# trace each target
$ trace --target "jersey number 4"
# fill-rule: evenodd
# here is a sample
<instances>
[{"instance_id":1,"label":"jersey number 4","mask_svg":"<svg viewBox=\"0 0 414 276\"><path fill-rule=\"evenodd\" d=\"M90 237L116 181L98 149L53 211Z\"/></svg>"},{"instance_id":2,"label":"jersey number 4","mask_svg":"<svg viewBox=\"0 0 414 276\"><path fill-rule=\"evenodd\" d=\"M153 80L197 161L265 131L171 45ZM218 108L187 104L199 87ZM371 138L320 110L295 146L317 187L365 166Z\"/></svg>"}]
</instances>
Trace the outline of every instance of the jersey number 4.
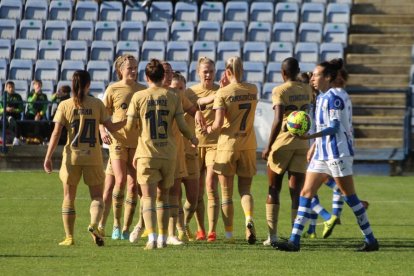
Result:
<instances>
[{"instance_id":1,"label":"jersey number 4","mask_svg":"<svg viewBox=\"0 0 414 276\"><path fill-rule=\"evenodd\" d=\"M150 132L151 139L167 139L168 137L167 128L168 130L168 122L165 121L163 117L169 115L169 111L167 110L150 110L152 111L148 111L145 115L145 120L149 120ZM160 134L160 129L163 129Z\"/></svg>"},{"instance_id":2,"label":"jersey number 4","mask_svg":"<svg viewBox=\"0 0 414 276\"><path fill-rule=\"evenodd\" d=\"M75 137L72 143L72 146L77 147L79 142L80 143L88 143L90 148L91 147L95 147L96 141L97 141L96 136L96 120L94 119L86 119L85 118L83 127L81 133L79 133L80 122L79 118L71 123L71 127L74 129Z\"/></svg>"}]
</instances>

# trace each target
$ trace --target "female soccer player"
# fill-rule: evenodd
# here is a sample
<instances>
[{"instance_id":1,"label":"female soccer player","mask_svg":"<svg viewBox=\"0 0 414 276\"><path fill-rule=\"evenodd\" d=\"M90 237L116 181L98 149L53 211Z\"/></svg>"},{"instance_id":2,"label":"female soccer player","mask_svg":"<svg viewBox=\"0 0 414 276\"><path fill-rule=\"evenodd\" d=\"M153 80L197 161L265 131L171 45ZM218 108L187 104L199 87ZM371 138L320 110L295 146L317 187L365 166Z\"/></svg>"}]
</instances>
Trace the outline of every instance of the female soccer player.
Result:
<instances>
[{"instance_id":1,"label":"female soccer player","mask_svg":"<svg viewBox=\"0 0 414 276\"><path fill-rule=\"evenodd\" d=\"M136 172L132 165L132 159L134 155L137 144L138 128L136 126L130 130L122 129L110 136L106 134L103 128L100 128L102 138L105 143L110 144L110 156L112 168L115 178L115 183L112 194L113 200L113 206L114 220L112 236L114 240L120 239L129 240L129 228L132 222L137 202L138 194L138 187L136 183ZM117 58L115 65L119 81L109 86L105 93L103 101L110 115L112 115L114 121L120 121L126 118L126 112L131 99L135 92L145 89L146 87L136 82L137 72L137 61L134 56L127 54ZM124 202L124 195L125 185L127 185L127 193L125 201L125 206L123 226L121 232L121 219Z\"/></svg>"},{"instance_id":2,"label":"female soccer player","mask_svg":"<svg viewBox=\"0 0 414 276\"><path fill-rule=\"evenodd\" d=\"M257 105L257 87L253 84L246 83L242 82L243 70L242 60L238 57L232 57L226 61L225 73L226 77L229 81L228 85L218 90L214 101L215 119L212 125L207 127L207 133L219 133L217 148L217 153L214 165L214 170L218 175L222 193L222 214L225 227L225 242L234 242L233 237L233 225L234 209L232 199L233 195L234 175L238 174L238 188L241 199L242 206L246 220L246 239L250 245L256 243L256 235L253 220L253 198L250 191L251 190L252 178L256 173L256 149L257 147L255 134L253 126L256 107Z\"/></svg>"},{"instance_id":3,"label":"female soccer player","mask_svg":"<svg viewBox=\"0 0 414 276\"><path fill-rule=\"evenodd\" d=\"M176 147L172 131L172 125L174 118L180 130L186 138L190 139L195 146L198 142L186 125L183 115L184 114L180 99L171 91L162 87L162 83L164 78L164 69L161 63L157 59L152 59L147 65L145 70L146 78L149 88L134 95L132 99L127 113L128 117L127 129L129 130L139 124L138 146L132 163L137 170L137 179L142 189L143 215L148 236L148 241L145 249L152 249L165 247L169 215L167 210L169 189L174 184L174 177L176 153ZM158 217L158 225L159 235L157 236L155 229L157 222Z\"/></svg>"},{"instance_id":4,"label":"female soccer player","mask_svg":"<svg viewBox=\"0 0 414 276\"><path fill-rule=\"evenodd\" d=\"M75 201L77 186L82 175L85 183L89 186L89 190L92 201L90 207L91 220L88 229L97 245L104 246L104 240L97 230L97 226L103 210L103 199L102 199L104 175L102 164L103 163L101 149L99 142L99 134L98 125L103 124L109 131L114 132L121 128L125 125L125 120L113 124L102 102L98 99L88 96L90 83L90 74L86 71L75 71L72 80L72 98L61 102L56 112L54 119L55 125L44 161L44 170L48 173L52 173L52 156L58 143L63 127L67 128L68 138L63 153L62 164L59 175L63 185L64 197L62 207L62 216L66 237L59 245L67 246L74 245L74 225L76 216L75 205Z\"/></svg>"},{"instance_id":5,"label":"female soccer player","mask_svg":"<svg viewBox=\"0 0 414 276\"><path fill-rule=\"evenodd\" d=\"M342 58L328 62L322 62L315 68L311 80L311 84L322 93L317 99L315 116L316 130L314 134L303 136L303 139L309 139L316 138L313 156L308 168L304 186L302 190L299 205L299 209L289 241L283 242L277 242L273 245L278 249L284 251L300 251L300 239L305 224L309 218L311 210L311 200L315 195L325 179L327 175L332 176L344 195L344 200L351 208L357 220L357 222L365 238L363 246L356 250L366 252L379 250L379 244L375 238L369 223L365 208L357 197L352 175L353 154L352 135L352 117L350 113L351 108L348 101L335 91L332 85L343 65Z\"/></svg>"}]
</instances>

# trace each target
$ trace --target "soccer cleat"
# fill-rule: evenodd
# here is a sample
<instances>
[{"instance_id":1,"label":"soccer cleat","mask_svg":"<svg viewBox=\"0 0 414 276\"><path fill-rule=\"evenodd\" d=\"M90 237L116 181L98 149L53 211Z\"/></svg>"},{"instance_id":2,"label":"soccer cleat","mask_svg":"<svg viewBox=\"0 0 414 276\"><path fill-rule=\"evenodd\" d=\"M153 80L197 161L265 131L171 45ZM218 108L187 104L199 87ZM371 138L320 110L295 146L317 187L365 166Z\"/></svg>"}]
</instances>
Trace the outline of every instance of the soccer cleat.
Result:
<instances>
[{"instance_id":1,"label":"soccer cleat","mask_svg":"<svg viewBox=\"0 0 414 276\"><path fill-rule=\"evenodd\" d=\"M293 241L288 240L286 241L280 241L272 243L272 247L273 247L278 250L283 251L292 252L296 252L300 251L300 245L297 245L292 242Z\"/></svg>"},{"instance_id":2,"label":"soccer cleat","mask_svg":"<svg viewBox=\"0 0 414 276\"><path fill-rule=\"evenodd\" d=\"M264 242L263 240L263 245L266 246L270 246L274 243L277 242L277 237L275 238L271 238L269 235L268 237Z\"/></svg>"},{"instance_id":3,"label":"soccer cleat","mask_svg":"<svg viewBox=\"0 0 414 276\"><path fill-rule=\"evenodd\" d=\"M144 250L152 250L157 249L157 242L155 241L149 241L146 243L146 247L145 245Z\"/></svg>"},{"instance_id":4,"label":"soccer cleat","mask_svg":"<svg viewBox=\"0 0 414 276\"><path fill-rule=\"evenodd\" d=\"M249 221L246 226L246 240L247 240L249 244L255 244L257 239L256 238L256 234L254 225L253 221Z\"/></svg>"},{"instance_id":5,"label":"soccer cleat","mask_svg":"<svg viewBox=\"0 0 414 276\"><path fill-rule=\"evenodd\" d=\"M100 226L99 225L97 231L98 231L101 237L105 237L105 231L104 227Z\"/></svg>"},{"instance_id":6,"label":"soccer cleat","mask_svg":"<svg viewBox=\"0 0 414 276\"><path fill-rule=\"evenodd\" d=\"M207 237L207 241L210 242L215 242L217 238L216 232L212 231L214 232L210 232Z\"/></svg>"},{"instance_id":7,"label":"soccer cleat","mask_svg":"<svg viewBox=\"0 0 414 276\"><path fill-rule=\"evenodd\" d=\"M185 243L181 241L175 236L169 236L167 239L166 244L171 245L182 245Z\"/></svg>"},{"instance_id":8,"label":"soccer cleat","mask_svg":"<svg viewBox=\"0 0 414 276\"><path fill-rule=\"evenodd\" d=\"M317 237L317 236L316 232L308 233L309 232L305 232L302 234L302 238L316 239Z\"/></svg>"},{"instance_id":9,"label":"soccer cleat","mask_svg":"<svg viewBox=\"0 0 414 276\"><path fill-rule=\"evenodd\" d=\"M123 232L122 230L121 239L122 240L129 240L129 238L130 234L128 230L124 230Z\"/></svg>"},{"instance_id":10,"label":"soccer cleat","mask_svg":"<svg viewBox=\"0 0 414 276\"><path fill-rule=\"evenodd\" d=\"M375 238L374 242L370 243L364 241L364 243L361 247L356 250L358 252L369 252L378 251L379 249L379 244L377 240Z\"/></svg>"},{"instance_id":11,"label":"soccer cleat","mask_svg":"<svg viewBox=\"0 0 414 276\"><path fill-rule=\"evenodd\" d=\"M112 234L112 239L115 240L120 240L121 238L121 231L119 227L115 226L114 226Z\"/></svg>"},{"instance_id":12,"label":"soccer cleat","mask_svg":"<svg viewBox=\"0 0 414 276\"><path fill-rule=\"evenodd\" d=\"M96 227L90 225L88 228L89 233L90 232L94 242L97 246L104 246L104 240L102 236L99 233Z\"/></svg>"},{"instance_id":13,"label":"soccer cleat","mask_svg":"<svg viewBox=\"0 0 414 276\"><path fill-rule=\"evenodd\" d=\"M130 234L129 237L129 241L132 243L136 243L141 237L141 236L145 230L145 228L142 228L138 226L135 226L133 230Z\"/></svg>"},{"instance_id":14,"label":"soccer cleat","mask_svg":"<svg viewBox=\"0 0 414 276\"><path fill-rule=\"evenodd\" d=\"M141 236L141 238L145 238L148 237L148 233L149 234L147 230L145 229Z\"/></svg>"},{"instance_id":15,"label":"soccer cleat","mask_svg":"<svg viewBox=\"0 0 414 276\"><path fill-rule=\"evenodd\" d=\"M67 237L63 240L65 241L60 242L59 245L60 246L71 246L75 244L74 241L75 240L71 237Z\"/></svg>"},{"instance_id":16,"label":"soccer cleat","mask_svg":"<svg viewBox=\"0 0 414 276\"><path fill-rule=\"evenodd\" d=\"M167 245L166 241L165 241L158 239L157 242L157 248L159 248L159 249L167 247Z\"/></svg>"},{"instance_id":17,"label":"soccer cleat","mask_svg":"<svg viewBox=\"0 0 414 276\"><path fill-rule=\"evenodd\" d=\"M337 223L338 219L338 217L334 215L333 214L329 220L324 222L324 227L322 237L325 239L329 237L331 235L334 228Z\"/></svg>"},{"instance_id":18,"label":"soccer cleat","mask_svg":"<svg viewBox=\"0 0 414 276\"><path fill-rule=\"evenodd\" d=\"M202 231L197 231L196 234L196 239L197 241L201 241L206 240L206 236L205 232L201 230Z\"/></svg>"}]
</instances>

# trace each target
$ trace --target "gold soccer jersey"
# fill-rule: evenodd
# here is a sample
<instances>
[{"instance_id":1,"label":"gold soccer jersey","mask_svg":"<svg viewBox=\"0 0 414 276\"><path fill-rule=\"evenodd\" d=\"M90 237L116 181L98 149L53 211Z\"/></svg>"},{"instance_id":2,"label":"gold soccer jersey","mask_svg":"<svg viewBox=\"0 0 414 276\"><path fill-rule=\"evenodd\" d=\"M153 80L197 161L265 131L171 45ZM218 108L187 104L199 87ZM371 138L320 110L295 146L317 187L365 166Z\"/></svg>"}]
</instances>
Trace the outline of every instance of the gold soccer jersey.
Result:
<instances>
[{"instance_id":1,"label":"gold soccer jersey","mask_svg":"<svg viewBox=\"0 0 414 276\"><path fill-rule=\"evenodd\" d=\"M283 105L285 109L282 126L279 134L274 142L272 146L272 151L283 147L284 150L299 149L309 148L309 143L307 140L303 140L296 138L289 134L286 127L286 123L288 115L293 111L297 110L301 110L309 112L309 108L311 101L312 95L312 91L311 87L307 84L299 82L293 82L289 81L274 88L272 92L272 97L273 107L277 105Z\"/></svg>"},{"instance_id":2,"label":"gold soccer jersey","mask_svg":"<svg viewBox=\"0 0 414 276\"><path fill-rule=\"evenodd\" d=\"M109 113L112 117L113 122L118 122L126 119L126 113L128 109L129 104L134 93L147 88L143 85L138 83L134 83L134 85L128 86L119 81L109 86L106 91L104 96L103 101ZM123 128L111 134L115 141L114 140L113 146L123 146L129 148L136 148L137 142L138 128L136 127L127 132L125 128Z\"/></svg>"},{"instance_id":3,"label":"gold soccer jersey","mask_svg":"<svg viewBox=\"0 0 414 276\"><path fill-rule=\"evenodd\" d=\"M92 97L86 96L80 109L76 107L73 99L66 100L60 103L57 110L53 121L62 124L67 130L67 144L65 145L63 155L65 161L72 165L102 165L103 162L101 148L99 140L99 124L102 124L110 118L104 105L100 100Z\"/></svg>"},{"instance_id":4,"label":"gold soccer jersey","mask_svg":"<svg viewBox=\"0 0 414 276\"><path fill-rule=\"evenodd\" d=\"M218 90L214 103L213 109L225 109L225 119L218 141L217 150L230 150L235 151L256 149L257 147L254 129L254 119L257 102L257 88L254 84L244 83L234 83L228 85L225 87Z\"/></svg>"}]
</instances>

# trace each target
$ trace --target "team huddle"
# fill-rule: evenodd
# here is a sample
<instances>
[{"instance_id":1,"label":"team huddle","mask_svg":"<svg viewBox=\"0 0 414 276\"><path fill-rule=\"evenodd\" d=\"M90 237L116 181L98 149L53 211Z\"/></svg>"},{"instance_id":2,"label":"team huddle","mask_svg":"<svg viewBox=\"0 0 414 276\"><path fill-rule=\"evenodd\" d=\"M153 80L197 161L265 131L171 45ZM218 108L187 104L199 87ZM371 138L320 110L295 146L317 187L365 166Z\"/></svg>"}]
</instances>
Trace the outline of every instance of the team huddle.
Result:
<instances>
[{"instance_id":1,"label":"team huddle","mask_svg":"<svg viewBox=\"0 0 414 276\"><path fill-rule=\"evenodd\" d=\"M240 57L232 57L226 61L225 70L218 86L215 82L215 61L205 57L199 59L197 67L200 83L186 89L186 80L179 72L173 72L169 63L151 59L144 70L147 87L137 83L137 61L132 55L123 55L116 59L114 65L119 81L108 86L102 101L88 96L91 76L85 71L75 71L72 81L72 97L60 103L54 118L55 125L44 162L45 172L52 172L52 156L57 146L63 127L67 128L68 138L64 150L59 176L63 184L64 196L62 207L62 216L66 237L60 244L64 246L74 245L75 201L77 186L82 176L89 189L92 201L90 207L91 220L88 229L98 247L104 245L105 228L111 208L113 212L112 240L128 240L133 243L146 235L148 240L144 249L155 249L196 240L215 242L220 209L225 229L224 243L234 243L233 232L234 207L233 202L234 176L238 177L237 185L245 220L245 238L250 245L257 242L254 219L254 204L251 188L253 177L256 173L256 139L253 124L259 95L256 85L243 82L243 63ZM300 70L296 58L287 58L282 64L282 76L285 82L272 90L274 117L268 144L261 155L267 162L269 190L266 202L266 217L269 237L262 244L284 251L300 251L300 237L315 237L316 215L320 214L325 219L323 238L328 237L338 222L344 200L352 209L365 239L360 251L376 251L379 247L370 227L364 205L356 195L352 178L353 147L352 110L349 98L343 87L347 77L341 59L319 64L308 82L299 79ZM276 235L280 202L279 198L283 177L287 171L292 203L292 234L288 241L284 241ZM290 135L286 127L286 119L291 111L302 110L314 115L315 131L301 136ZM325 181L334 189L334 214L330 214L320 205L316 192ZM105 173L102 168L103 160L99 137L109 148L109 159ZM189 226L194 217L198 229L193 233ZM139 220L131 231L136 208ZM309 231L303 233L306 221L311 218ZM182 203L182 183L185 189L185 203ZM209 226L204 225L206 212ZM207 204L203 201L206 192ZM309 139L314 139L310 147Z\"/></svg>"}]
</instances>

